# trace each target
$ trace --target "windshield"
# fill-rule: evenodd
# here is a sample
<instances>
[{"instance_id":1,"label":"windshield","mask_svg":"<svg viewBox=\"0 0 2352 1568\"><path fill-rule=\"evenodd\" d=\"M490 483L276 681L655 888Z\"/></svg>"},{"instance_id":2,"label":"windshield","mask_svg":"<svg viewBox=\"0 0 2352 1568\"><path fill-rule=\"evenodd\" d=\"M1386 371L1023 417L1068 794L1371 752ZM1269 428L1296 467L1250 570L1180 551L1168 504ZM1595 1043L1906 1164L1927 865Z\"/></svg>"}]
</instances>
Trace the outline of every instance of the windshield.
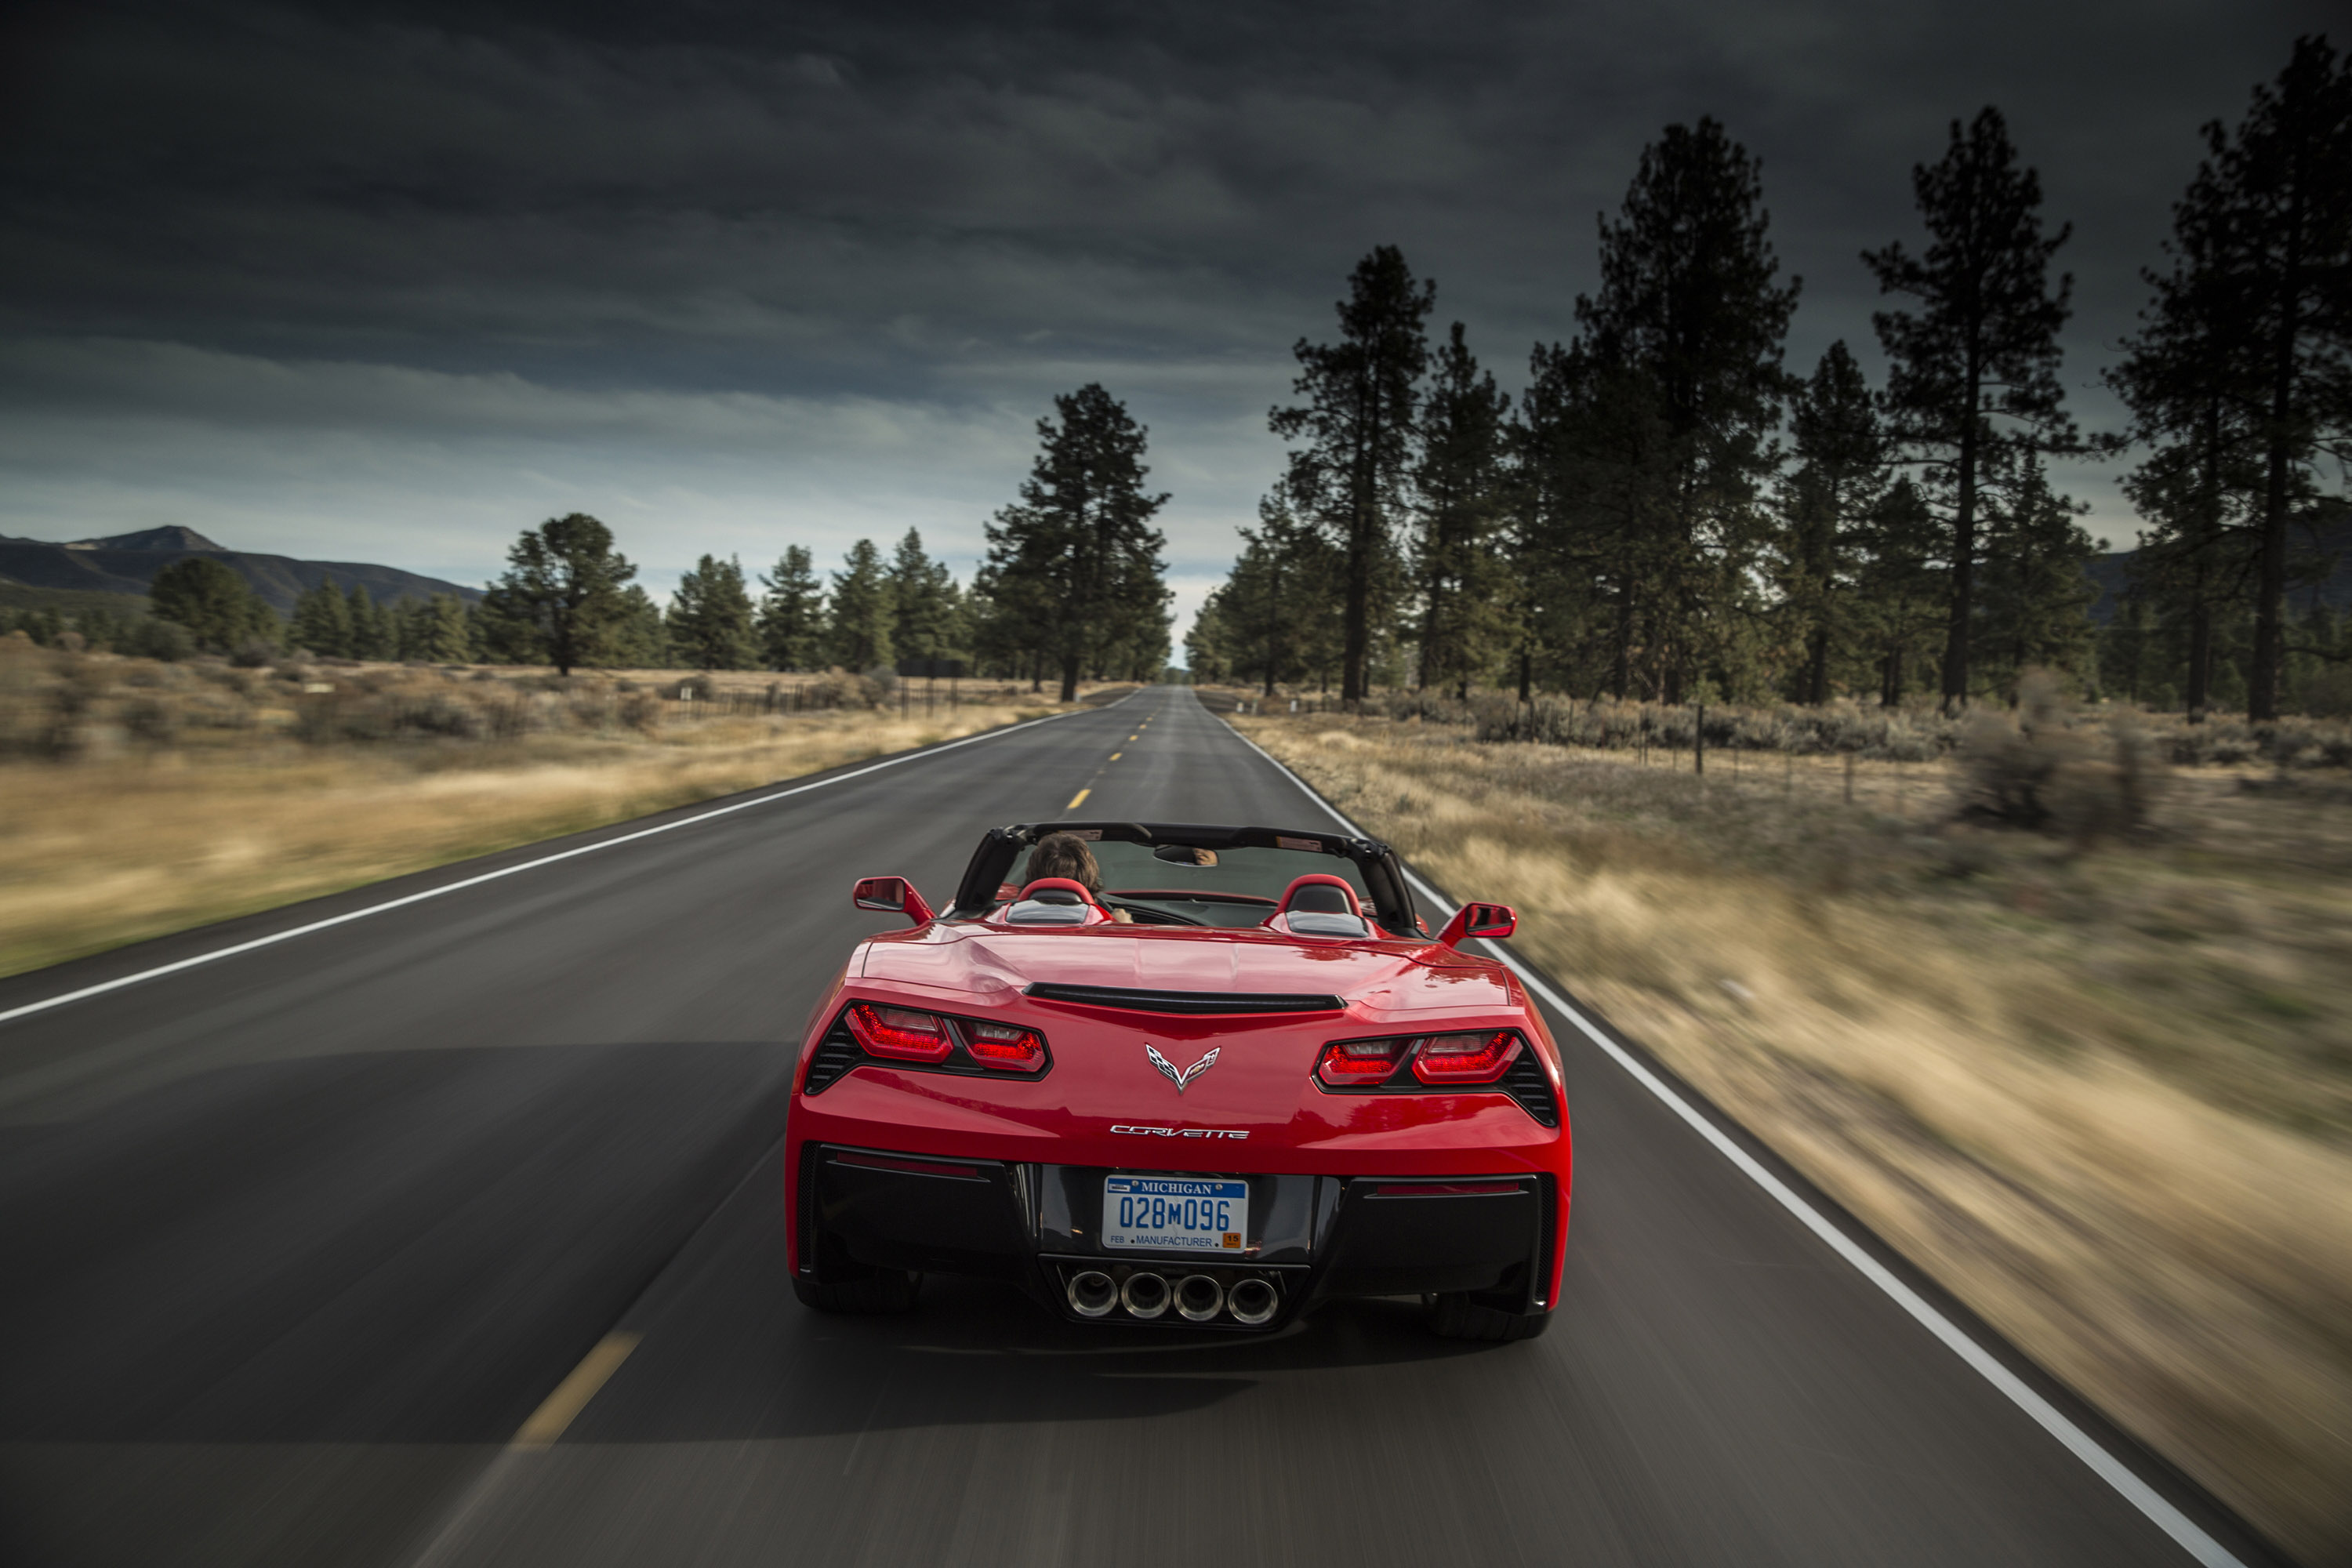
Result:
<instances>
[{"instance_id":1,"label":"windshield","mask_svg":"<svg viewBox=\"0 0 2352 1568\"><path fill-rule=\"evenodd\" d=\"M1182 852L1214 859L1211 865L1180 863L1158 858L1149 844L1097 840L1089 845L1102 873L1102 901L1108 906L1127 908L1140 917L1164 916L1170 923L1192 923L1234 928L1260 925L1274 910L1282 893L1297 876L1312 872L1336 875L1349 883L1369 913L1372 900L1358 866L1348 858L1314 851L1248 847ZM1000 896L1009 898L1025 883L1032 849L1023 849Z\"/></svg>"}]
</instances>

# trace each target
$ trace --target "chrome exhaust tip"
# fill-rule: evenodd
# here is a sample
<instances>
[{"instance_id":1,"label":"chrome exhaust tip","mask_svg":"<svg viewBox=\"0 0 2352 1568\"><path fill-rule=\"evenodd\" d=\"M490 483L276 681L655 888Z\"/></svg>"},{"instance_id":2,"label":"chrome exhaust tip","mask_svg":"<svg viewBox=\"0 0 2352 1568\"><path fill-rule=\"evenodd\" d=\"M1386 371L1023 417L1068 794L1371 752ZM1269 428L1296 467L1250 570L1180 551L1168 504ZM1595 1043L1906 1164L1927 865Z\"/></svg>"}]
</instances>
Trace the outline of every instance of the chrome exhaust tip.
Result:
<instances>
[{"instance_id":1,"label":"chrome exhaust tip","mask_svg":"<svg viewBox=\"0 0 2352 1568\"><path fill-rule=\"evenodd\" d=\"M1234 1318L1244 1326L1258 1326L1267 1321L1278 1311L1279 1295L1271 1282L1260 1278L1248 1278L1234 1284L1227 1294L1227 1303Z\"/></svg>"},{"instance_id":2,"label":"chrome exhaust tip","mask_svg":"<svg viewBox=\"0 0 2352 1568\"><path fill-rule=\"evenodd\" d=\"M1207 1275L1196 1274L1183 1278L1176 1287L1175 1300L1180 1314L1189 1321L1204 1322L1216 1317L1224 1305L1224 1289L1218 1280Z\"/></svg>"},{"instance_id":3,"label":"chrome exhaust tip","mask_svg":"<svg viewBox=\"0 0 2352 1568\"><path fill-rule=\"evenodd\" d=\"M1072 1310L1083 1318L1095 1319L1107 1315L1118 1301L1119 1294L1117 1285L1108 1274L1097 1269L1086 1269L1072 1275L1066 1288L1066 1297Z\"/></svg>"},{"instance_id":4,"label":"chrome exhaust tip","mask_svg":"<svg viewBox=\"0 0 2352 1568\"><path fill-rule=\"evenodd\" d=\"M1139 1320L1156 1319L1166 1311L1171 1300L1171 1289L1165 1279L1156 1273L1137 1272L1129 1275L1119 1293L1119 1300L1130 1315Z\"/></svg>"}]
</instances>

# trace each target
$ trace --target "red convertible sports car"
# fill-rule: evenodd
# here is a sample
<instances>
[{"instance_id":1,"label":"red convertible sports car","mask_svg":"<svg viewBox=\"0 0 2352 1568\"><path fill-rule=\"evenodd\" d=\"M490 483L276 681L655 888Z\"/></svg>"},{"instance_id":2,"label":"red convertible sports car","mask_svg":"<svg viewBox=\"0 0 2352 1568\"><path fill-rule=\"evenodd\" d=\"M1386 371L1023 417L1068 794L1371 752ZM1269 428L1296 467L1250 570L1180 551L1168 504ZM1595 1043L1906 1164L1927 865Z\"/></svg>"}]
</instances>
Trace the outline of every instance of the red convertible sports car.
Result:
<instances>
[{"instance_id":1,"label":"red convertible sports car","mask_svg":"<svg viewBox=\"0 0 2352 1568\"><path fill-rule=\"evenodd\" d=\"M1502 905L1468 904L1433 938L1414 912L1401 866L1385 844L1317 830L1097 822L1014 826L988 831L947 910L935 913L903 878L859 881L858 908L903 912L911 925L860 942L813 1015L797 1068L787 1132L785 1205L796 1294L822 1311L903 1310L929 1271L1003 1279L1074 1320L1266 1332L1337 1297L1423 1295L1440 1334L1500 1341L1540 1334L1557 1303L1570 1207L1571 1149L1558 1051L1537 1010L1509 970L1460 949L1465 938L1508 936L1516 916Z\"/></svg>"}]
</instances>

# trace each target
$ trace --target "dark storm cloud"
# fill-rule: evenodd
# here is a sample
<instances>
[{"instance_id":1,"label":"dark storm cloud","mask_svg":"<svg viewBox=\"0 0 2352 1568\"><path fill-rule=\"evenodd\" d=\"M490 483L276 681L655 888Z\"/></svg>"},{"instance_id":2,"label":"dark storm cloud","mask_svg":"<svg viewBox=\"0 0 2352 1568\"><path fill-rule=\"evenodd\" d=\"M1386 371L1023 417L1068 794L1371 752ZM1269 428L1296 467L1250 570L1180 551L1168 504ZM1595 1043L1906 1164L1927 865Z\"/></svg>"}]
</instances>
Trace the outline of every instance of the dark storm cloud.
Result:
<instances>
[{"instance_id":1,"label":"dark storm cloud","mask_svg":"<svg viewBox=\"0 0 2352 1568\"><path fill-rule=\"evenodd\" d=\"M406 530L419 559L478 575L531 508L562 500L642 519L641 555L671 566L709 547L768 556L793 529L828 547L910 521L968 556L986 510L1008 497L1049 394L1099 377L1150 423L1178 553L1195 580L1218 566L1278 458L1262 416L1286 387L1288 342L1324 331L1345 269L1372 243L1397 242L1509 381L1531 341L1566 335L1575 292L1592 286L1594 213L1617 204L1642 145L1666 122L1712 112L1761 156L1781 259L1807 280L1790 353L1801 369L1834 336L1867 349L1874 295L1855 252L1914 232L1906 171L1940 150L1946 121L1998 101L2075 239L2062 258L2080 280L2067 376L2085 387L2130 320L2204 118L2234 117L2319 5L1755 5L1727 4L1553 7L939 7L215 6L33 11L14 24L9 141L0 169L0 469L11 477L0 531L31 531L87 512L77 534L193 506L226 510L283 548L305 531ZM2111 498L2110 475L2084 470L2078 491ZM2112 412L2087 390L2077 402L2093 424Z\"/></svg>"}]
</instances>

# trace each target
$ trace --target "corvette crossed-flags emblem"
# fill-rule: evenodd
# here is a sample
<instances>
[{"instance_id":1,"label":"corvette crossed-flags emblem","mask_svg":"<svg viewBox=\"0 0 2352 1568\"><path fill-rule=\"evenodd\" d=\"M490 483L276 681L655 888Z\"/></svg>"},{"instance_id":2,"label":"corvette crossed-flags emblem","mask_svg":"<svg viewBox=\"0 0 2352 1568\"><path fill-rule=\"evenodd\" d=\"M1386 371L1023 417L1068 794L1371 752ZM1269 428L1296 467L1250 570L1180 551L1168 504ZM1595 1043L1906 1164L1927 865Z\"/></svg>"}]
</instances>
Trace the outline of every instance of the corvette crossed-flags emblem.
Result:
<instances>
[{"instance_id":1,"label":"corvette crossed-flags emblem","mask_svg":"<svg viewBox=\"0 0 2352 1568\"><path fill-rule=\"evenodd\" d=\"M1213 1048L1190 1067L1180 1070L1154 1046L1147 1042L1144 1047L1147 1056L1154 1067L1176 1086L1181 1096L1190 1083L1202 1075L1217 1061L1221 1048Z\"/></svg>"}]
</instances>

